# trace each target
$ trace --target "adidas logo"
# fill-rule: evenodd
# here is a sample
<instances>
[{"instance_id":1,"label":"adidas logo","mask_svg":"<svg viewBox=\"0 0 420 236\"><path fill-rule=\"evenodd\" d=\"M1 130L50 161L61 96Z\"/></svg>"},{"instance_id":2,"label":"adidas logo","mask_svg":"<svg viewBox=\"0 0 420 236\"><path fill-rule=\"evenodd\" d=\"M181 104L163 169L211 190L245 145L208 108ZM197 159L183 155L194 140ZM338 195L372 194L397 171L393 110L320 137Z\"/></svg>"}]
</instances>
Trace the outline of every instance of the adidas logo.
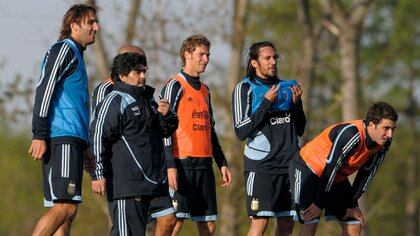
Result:
<instances>
[{"instance_id":1,"label":"adidas logo","mask_svg":"<svg viewBox=\"0 0 420 236\"><path fill-rule=\"evenodd\" d=\"M193 102L193 99L190 97L188 97L187 102Z\"/></svg>"}]
</instances>

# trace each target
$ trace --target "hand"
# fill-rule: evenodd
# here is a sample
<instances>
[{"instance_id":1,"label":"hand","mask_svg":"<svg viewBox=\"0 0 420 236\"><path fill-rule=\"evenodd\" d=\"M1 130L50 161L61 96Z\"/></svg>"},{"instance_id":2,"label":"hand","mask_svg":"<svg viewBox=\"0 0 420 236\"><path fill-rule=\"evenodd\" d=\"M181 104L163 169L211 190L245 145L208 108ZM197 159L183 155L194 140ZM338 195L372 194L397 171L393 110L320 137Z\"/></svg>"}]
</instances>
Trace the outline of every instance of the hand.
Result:
<instances>
[{"instance_id":1,"label":"hand","mask_svg":"<svg viewBox=\"0 0 420 236\"><path fill-rule=\"evenodd\" d=\"M103 179L93 180L92 183L92 190L95 194L96 193L101 196L104 196L106 191L106 180L104 177Z\"/></svg>"},{"instance_id":2,"label":"hand","mask_svg":"<svg viewBox=\"0 0 420 236\"><path fill-rule=\"evenodd\" d=\"M268 100L272 102L274 101L277 96L277 92L279 89L279 87L274 85L265 93L264 97Z\"/></svg>"},{"instance_id":3,"label":"hand","mask_svg":"<svg viewBox=\"0 0 420 236\"><path fill-rule=\"evenodd\" d=\"M302 90L301 89L300 84L295 86L290 87L291 91L292 89L293 97L293 103L297 103L301 98L302 94Z\"/></svg>"},{"instance_id":4,"label":"hand","mask_svg":"<svg viewBox=\"0 0 420 236\"><path fill-rule=\"evenodd\" d=\"M232 180L232 175L228 167L226 166L222 166L220 169L220 170L222 177L222 182L221 186L224 187L225 187L229 186Z\"/></svg>"},{"instance_id":5,"label":"hand","mask_svg":"<svg viewBox=\"0 0 420 236\"><path fill-rule=\"evenodd\" d=\"M166 116L168 114L169 110L169 103L167 99L161 99L158 104L158 106L157 111L163 115L164 116Z\"/></svg>"},{"instance_id":6,"label":"hand","mask_svg":"<svg viewBox=\"0 0 420 236\"><path fill-rule=\"evenodd\" d=\"M47 149L46 142L43 140L33 139L28 151L32 156L35 161L41 160Z\"/></svg>"},{"instance_id":7,"label":"hand","mask_svg":"<svg viewBox=\"0 0 420 236\"><path fill-rule=\"evenodd\" d=\"M347 208L345 216L344 215L343 219L352 218L356 219L361 222L362 226L364 225L364 217L360 209L358 208Z\"/></svg>"},{"instance_id":8,"label":"hand","mask_svg":"<svg viewBox=\"0 0 420 236\"><path fill-rule=\"evenodd\" d=\"M309 207L305 209L303 216L303 220L306 222L321 216L322 212L322 210L317 206L313 203L309 206Z\"/></svg>"},{"instance_id":9,"label":"hand","mask_svg":"<svg viewBox=\"0 0 420 236\"><path fill-rule=\"evenodd\" d=\"M87 173L93 173L95 170L96 165L95 164L95 157L91 150L88 150L86 153L86 155L84 161L84 168Z\"/></svg>"},{"instance_id":10,"label":"hand","mask_svg":"<svg viewBox=\"0 0 420 236\"><path fill-rule=\"evenodd\" d=\"M167 169L168 179L168 183L169 187L176 191L178 190L177 178L178 174L177 173L177 169L173 167Z\"/></svg>"}]
</instances>

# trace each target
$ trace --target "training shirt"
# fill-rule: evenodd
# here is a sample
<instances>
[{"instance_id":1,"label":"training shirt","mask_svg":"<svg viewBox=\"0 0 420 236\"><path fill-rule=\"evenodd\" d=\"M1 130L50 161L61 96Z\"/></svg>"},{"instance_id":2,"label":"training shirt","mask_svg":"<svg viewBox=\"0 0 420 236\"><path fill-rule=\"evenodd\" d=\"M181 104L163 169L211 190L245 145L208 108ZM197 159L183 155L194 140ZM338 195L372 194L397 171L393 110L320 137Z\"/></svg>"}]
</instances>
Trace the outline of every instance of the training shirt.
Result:
<instances>
[{"instance_id":1,"label":"training shirt","mask_svg":"<svg viewBox=\"0 0 420 236\"><path fill-rule=\"evenodd\" d=\"M205 86L208 92L208 99L209 111L211 122L211 137L212 153L218 167L227 166L227 162L218 140L218 138L214 127L215 123L213 117L213 111L212 111L210 90L208 88L204 83L200 82L200 78L191 76L182 71L178 75L184 77L190 86L197 90L197 91L201 89L201 86ZM170 107L175 113L178 113L179 102L184 95L184 91L180 83L176 79L172 78L166 83L161 92L161 96L169 101ZM174 157L172 154L172 148L173 142L172 138L167 138L164 140L165 148L165 154L167 161L167 168L176 167ZM188 158L196 159L192 162L194 163L192 168L208 168L208 161L204 160L207 158L201 158L196 161L197 157L189 156ZM180 121L184 118L178 117ZM208 156L207 159L212 157Z\"/></svg>"},{"instance_id":2,"label":"training shirt","mask_svg":"<svg viewBox=\"0 0 420 236\"><path fill-rule=\"evenodd\" d=\"M303 147L297 160L310 168L312 172L320 177L315 204L322 209L325 205L324 201L325 193L329 191L334 184L345 180L350 175L356 171L358 172L352 186L352 190L353 200L350 208L357 206L357 201L360 197L367 189L383 160L385 155L389 148L391 140L385 146L380 146L373 141L366 130L366 126L362 120L357 120L333 125L324 130L323 132Z\"/></svg>"},{"instance_id":3,"label":"training shirt","mask_svg":"<svg viewBox=\"0 0 420 236\"><path fill-rule=\"evenodd\" d=\"M206 158L212 156L211 131L211 119L209 111L209 92L207 88L204 84L201 84L200 89L197 90L189 84L185 78L179 75L173 76L181 86L184 91L184 95L180 99L177 110L177 115L183 118L179 122L177 130L172 136L172 154L174 158L180 158L189 156L193 156L199 158Z\"/></svg>"},{"instance_id":4,"label":"training shirt","mask_svg":"<svg viewBox=\"0 0 420 236\"><path fill-rule=\"evenodd\" d=\"M232 114L234 130L237 137L241 140L247 140L244 151L244 172L255 172L275 174L287 174L290 160L299 151L298 140L298 136L303 135L306 123L306 119L301 100L291 106L287 111L271 109L272 102L257 93L262 90L258 89L259 86L271 87L278 84L281 80L274 78L265 79L257 77L250 79L244 79L236 85L232 95ZM253 99L259 96L261 100Z\"/></svg>"},{"instance_id":5,"label":"training shirt","mask_svg":"<svg viewBox=\"0 0 420 236\"><path fill-rule=\"evenodd\" d=\"M44 58L41 70L41 74L36 89L33 113L32 124L33 139L46 140L50 139L54 142L73 141L87 143L87 138L89 109L87 77L83 59L83 52L85 48L72 38L56 42L48 51ZM77 111L70 114L65 108L68 107L72 107ZM52 126L54 122L62 122L62 125ZM76 72L78 77L75 77Z\"/></svg>"}]
</instances>

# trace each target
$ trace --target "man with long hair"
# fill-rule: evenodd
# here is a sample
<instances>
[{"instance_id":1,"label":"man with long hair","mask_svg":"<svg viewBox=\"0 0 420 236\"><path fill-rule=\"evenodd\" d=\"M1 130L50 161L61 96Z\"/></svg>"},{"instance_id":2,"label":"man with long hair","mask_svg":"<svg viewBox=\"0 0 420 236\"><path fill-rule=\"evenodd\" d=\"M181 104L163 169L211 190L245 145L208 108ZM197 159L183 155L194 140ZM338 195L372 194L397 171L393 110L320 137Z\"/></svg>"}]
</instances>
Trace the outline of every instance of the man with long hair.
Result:
<instances>
[{"instance_id":1,"label":"man with long hair","mask_svg":"<svg viewBox=\"0 0 420 236\"><path fill-rule=\"evenodd\" d=\"M28 151L36 161L42 160L42 165L44 184L44 205L51 208L40 218L32 235L69 235L71 226L76 214L78 204L82 201L81 192L84 159L83 154L88 142L89 109L88 79L82 52L91 44L95 43L95 37L99 29L97 13L98 7L79 4L71 7L66 13L63 18L59 39L47 52L42 65L41 73L36 90L32 124L33 139Z\"/></svg>"},{"instance_id":2,"label":"man with long hair","mask_svg":"<svg viewBox=\"0 0 420 236\"><path fill-rule=\"evenodd\" d=\"M292 86L286 86L289 81L279 78L277 72L278 54L274 45L270 42L258 42L251 45L248 59L247 74L243 80L237 84L232 94L232 108L233 124L236 135L241 140L248 139L244 151L244 170L247 214L252 218L248 235L263 235L271 217L277 220L276 235L291 235L293 228L293 212L292 200L289 190L289 180L287 172L291 158L299 151L298 136L302 136L306 124L306 120L301 100L302 91L297 83Z\"/></svg>"}]
</instances>

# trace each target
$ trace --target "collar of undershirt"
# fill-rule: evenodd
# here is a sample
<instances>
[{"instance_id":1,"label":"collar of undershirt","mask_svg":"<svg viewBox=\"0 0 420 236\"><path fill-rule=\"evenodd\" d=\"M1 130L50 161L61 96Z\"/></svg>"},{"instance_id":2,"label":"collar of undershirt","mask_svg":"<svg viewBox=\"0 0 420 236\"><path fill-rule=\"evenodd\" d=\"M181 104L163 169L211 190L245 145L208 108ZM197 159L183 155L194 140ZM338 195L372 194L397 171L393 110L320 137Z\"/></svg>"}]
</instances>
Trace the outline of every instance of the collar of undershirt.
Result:
<instances>
[{"instance_id":1,"label":"collar of undershirt","mask_svg":"<svg viewBox=\"0 0 420 236\"><path fill-rule=\"evenodd\" d=\"M83 52L87 49L84 47L78 42L70 36L67 38L71 40L74 42L78 49L81 54L83 55Z\"/></svg>"},{"instance_id":2,"label":"collar of undershirt","mask_svg":"<svg viewBox=\"0 0 420 236\"><path fill-rule=\"evenodd\" d=\"M194 89L199 90L200 90L201 86L200 78L201 77L197 76L198 77L192 76L188 74L182 70L181 71L182 75L185 77L187 81Z\"/></svg>"},{"instance_id":3,"label":"collar of undershirt","mask_svg":"<svg viewBox=\"0 0 420 236\"><path fill-rule=\"evenodd\" d=\"M276 77L266 78L262 78L258 76L253 77L259 82L264 85L270 86L275 85L277 85L279 83L279 79Z\"/></svg>"}]
</instances>

